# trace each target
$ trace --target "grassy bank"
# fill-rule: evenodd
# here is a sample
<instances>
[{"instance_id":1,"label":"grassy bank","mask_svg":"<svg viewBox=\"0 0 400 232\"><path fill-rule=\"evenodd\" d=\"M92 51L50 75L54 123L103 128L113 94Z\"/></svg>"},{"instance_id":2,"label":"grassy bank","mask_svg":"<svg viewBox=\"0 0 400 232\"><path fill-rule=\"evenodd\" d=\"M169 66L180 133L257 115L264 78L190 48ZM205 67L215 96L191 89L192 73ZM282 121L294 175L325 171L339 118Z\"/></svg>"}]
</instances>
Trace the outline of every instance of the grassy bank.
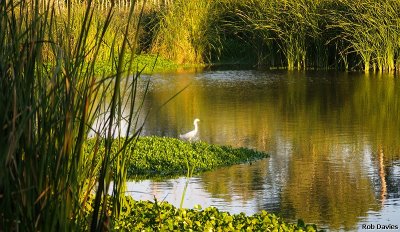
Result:
<instances>
[{"instance_id":1,"label":"grassy bank","mask_svg":"<svg viewBox=\"0 0 400 232\"><path fill-rule=\"evenodd\" d=\"M228 146L211 145L204 142L188 143L174 138L150 136L152 137L139 137L139 139L126 144L126 150L130 151L129 158L126 164L129 179L156 178L168 177L181 175L182 176L186 175L190 170L194 174L205 171L212 170L219 167L242 163L251 162L260 159L268 157L268 154L250 149L244 148L235 148ZM91 139L88 143L86 154L96 150L100 155L104 150L101 143L96 149L96 139ZM125 143L125 139L117 139L113 144L112 151L118 151L118 147Z\"/></svg>"},{"instance_id":2,"label":"grassy bank","mask_svg":"<svg viewBox=\"0 0 400 232\"><path fill-rule=\"evenodd\" d=\"M179 65L175 62L156 55L146 54L134 54L130 53L132 54L127 55L124 60L124 64L129 64L133 59L133 67L137 70L141 70L143 74L148 74L168 72L175 72L181 69L189 68L192 66L184 65ZM95 70L96 75L100 76L104 74L108 74L112 73L113 63L107 60L101 60L96 63Z\"/></svg>"},{"instance_id":3,"label":"grassy bank","mask_svg":"<svg viewBox=\"0 0 400 232\"><path fill-rule=\"evenodd\" d=\"M345 0L336 1L328 0L294 0L290 1L270 0L218 0L214 1L206 0L175 0L173 1L152 1L144 13L138 35L139 39L138 50L150 54L156 54L180 64L217 63L248 63L266 68L309 69L325 69L379 71L389 71L400 70L400 44L399 39L400 23L398 19L400 15L400 0L359 1Z\"/></svg>"},{"instance_id":4,"label":"grassy bank","mask_svg":"<svg viewBox=\"0 0 400 232\"><path fill-rule=\"evenodd\" d=\"M187 12L175 16L189 25L176 24L170 16L161 18L168 23L162 25L173 30L189 30L191 36L187 40L192 42L192 46L202 55L203 61L211 61L248 57L255 57L256 60L248 60L263 67L284 67L288 69L358 69L380 71L392 71L400 68L400 50L399 33L400 1L396 0L361 1L301 0L286 1L274 0L259 0L243 1L239 0L199 1L181 1L177 0L172 7L166 9L167 12L176 12L176 7ZM212 17L212 20L204 21L200 28L195 20L203 17ZM195 3L202 9L196 13L188 6ZM196 41L203 41L201 45Z\"/></svg>"},{"instance_id":5,"label":"grassy bank","mask_svg":"<svg viewBox=\"0 0 400 232\"><path fill-rule=\"evenodd\" d=\"M263 68L311 69L361 70L367 71L394 71L400 69L400 21L400 0L355 1L349 0L334 1L330 0L295 0L291 1L269 0L252 0L248 1L238 0L176 0L172 1L151 1L134 11L134 17L139 23L130 26L126 33L123 30L131 1L119 1L112 13L114 18L113 23L108 25L110 33L105 34L101 42L103 46L99 50L97 56L103 65L95 67L99 72L111 70L114 62L106 57L119 50L109 48L122 43L124 36L128 39L127 47L131 56L138 56L139 66L146 63L145 73L172 71L185 66L195 66L201 64L249 64ZM104 20L107 15L107 10L111 5L110 1L93 2L93 23L99 26L104 25ZM61 5L55 13L57 23L62 24L68 16L66 4L62 2L55 3ZM72 38L77 38L83 16L79 16L70 21ZM78 1L72 1L71 7L76 15L83 14L85 6ZM98 35L94 26L87 31L87 46ZM158 61L153 71L154 59L158 55ZM145 1L137 1L137 6L142 6ZM77 39L71 39L70 43L75 44ZM46 58L54 60L54 56L50 55Z\"/></svg>"}]
</instances>

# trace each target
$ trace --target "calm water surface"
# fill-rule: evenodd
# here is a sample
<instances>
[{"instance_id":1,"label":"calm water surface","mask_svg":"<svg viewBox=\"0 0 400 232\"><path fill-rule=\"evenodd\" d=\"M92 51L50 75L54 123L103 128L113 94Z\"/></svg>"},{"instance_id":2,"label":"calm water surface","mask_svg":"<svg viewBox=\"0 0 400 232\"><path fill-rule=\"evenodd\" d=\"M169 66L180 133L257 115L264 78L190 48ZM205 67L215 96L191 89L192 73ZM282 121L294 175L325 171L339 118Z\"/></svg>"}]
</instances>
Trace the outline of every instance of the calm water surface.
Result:
<instances>
[{"instance_id":1,"label":"calm water surface","mask_svg":"<svg viewBox=\"0 0 400 232\"><path fill-rule=\"evenodd\" d=\"M146 124L143 134L174 137L193 128L193 118L200 118L200 139L209 143L248 147L268 152L272 157L252 164L232 166L201 174L190 179L183 207L191 208L196 204L206 207L214 206L224 211L251 214L264 210L278 214L289 220L303 219L308 223L316 223L322 228L333 230L361 230L364 224L397 225L400 231L400 79L394 76L314 72L305 73L281 71L270 72L246 70L216 70L196 73L167 74L150 77L151 85L144 108L154 110ZM162 181L145 181L128 183L130 194L137 199L166 200L179 207L186 178L179 178ZM187 86L187 88L159 111L154 111L168 99Z\"/></svg>"}]
</instances>

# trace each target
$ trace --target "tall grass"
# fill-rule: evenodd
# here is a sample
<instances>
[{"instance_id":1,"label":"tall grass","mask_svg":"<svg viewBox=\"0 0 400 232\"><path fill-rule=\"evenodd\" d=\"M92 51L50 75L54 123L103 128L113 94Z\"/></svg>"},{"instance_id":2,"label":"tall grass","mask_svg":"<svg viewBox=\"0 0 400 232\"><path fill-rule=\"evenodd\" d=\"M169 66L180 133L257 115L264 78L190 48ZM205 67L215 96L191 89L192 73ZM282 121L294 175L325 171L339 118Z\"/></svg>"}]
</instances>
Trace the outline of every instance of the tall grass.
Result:
<instances>
[{"instance_id":1,"label":"tall grass","mask_svg":"<svg viewBox=\"0 0 400 232\"><path fill-rule=\"evenodd\" d=\"M87 5L88 2L90 2L91 6L102 10L112 8L119 10L124 10L129 11L134 4L137 10L140 9L151 9L157 7L162 7L170 5L172 2L172 0L135 0L137 1L129 0L94 0L90 1L84 0L47 0L43 1L45 5L49 2L54 3L56 7L61 8L66 8L67 6L72 7L78 7L79 8L82 4Z\"/></svg>"},{"instance_id":2,"label":"tall grass","mask_svg":"<svg viewBox=\"0 0 400 232\"><path fill-rule=\"evenodd\" d=\"M325 0L321 1L307 0L285 1L272 1L254 0L248 2L246 9L237 13L256 31L263 31L264 39L269 42L265 44L271 44L269 41L274 40L282 50L286 59L286 65L287 69L304 68L308 64L318 67L329 67L329 63L336 68L340 62L347 68L349 64L348 58L350 54L351 59L359 61L366 72L372 68L375 71L393 71L398 63L399 52L399 32L400 1L395 0L361 1L351 1L347 0L335 1ZM357 64L352 64L357 69Z\"/></svg>"},{"instance_id":3,"label":"tall grass","mask_svg":"<svg viewBox=\"0 0 400 232\"><path fill-rule=\"evenodd\" d=\"M399 18L400 0L355 1L351 0L294 0L290 1L268 0L185 0L152 0L145 7L145 20L140 26L140 42L138 50L158 54L179 64L190 63L232 63L251 62L267 68L308 69L331 69L387 71L399 70L400 66ZM115 2L119 17L124 17L132 1L121 0ZM103 11L111 5L111 0L91 1L96 11ZM82 0L65 1L75 8L82 4ZM138 4L143 6L144 0L139 0ZM121 27L117 24L113 24L117 29Z\"/></svg>"},{"instance_id":4,"label":"tall grass","mask_svg":"<svg viewBox=\"0 0 400 232\"><path fill-rule=\"evenodd\" d=\"M202 63L210 58L209 53L212 49L213 41L217 41L219 36L214 26L214 22L217 18L217 11L219 10L214 8L214 1L208 0L191 1L181 0L176 0L168 7L164 8L158 12L159 21L153 29L155 37L152 46L152 52L158 53L163 56L179 63Z\"/></svg>"},{"instance_id":5,"label":"tall grass","mask_svg":"<svg viewBox=\"0 0 400 232\"><path fill-rule=\"evenodd\" d=\"M172 2L168 7L158 8L153 13L158 19L154 26L155 30L151 51L181 63L206 62L228 58L223 55L234 56L240 60L240 56L257 56L257 63L269 67L284 67L288 69L340 69L358 69L380 71L392 71L400 67L399 42L399 34L400 0L361 1L343 0L338 1L326 0L295 0L291 1L265 0L219 0L215 1L203 0L192 0L184 1L178 0ZM236 48L237 52L227 52ZM247 48L247 54L241 51Z\"/></svg>"},{"instance_id":6,"label":"tall grass","mask_svg":"<svg viewBox=\"0 0 400 232\"><path fill-rule=\"evenodd\" d=\"M399 50L400 46L399 42L400 10L400 2L395 0L381 0L377 1L369 2L358 1L354 2L346 1L339 1L338 5L344 10L333 10L330 16L333 22L330 26L339 29L339 38L349 43L352 48L349 49L361 56L364 69L367 73L370 69L384 71L394 71L396 62L398 65Z\"/></svg>"},{"instance_id":7,"label":"tall grass","mask_svg":"<svg viewBox=\"0 0 400 232\"><path fill-rule=\"evenodd\" d=\"M286 59L286 65L289 70L298 69L303 69L306 67L307 47L306 41L311 37L317 34L318 15L316 13L316 9L317 3L313 1L304 1L300 0L296 1L275 1L253 0L247 2L242 9L237 12L239 15L253 31L259 31L259 34L263 36L262 41L268 46L272 45L271 41L274 41L282 51Z\"/></svg>"},{"instance_id":8,"label":"tall grass","mask_svg":"<svg viewBox=\"0 0 400 232\"><path fill-rule=\"evenodd\" d=\"M86 5L81 5L82 11L68 4L64 16L60 15L53 1L38 0L32 1L0 1L0 144L0 181L0 229L7 231L73 231L85 229L96 231L109 228L120 210L125 172L124 142L119 145L121 151L111 156L111 143L118 142L111 139L113 124L121 119L122 105L122 93L135 96L137 75L131 84L124 90L121 86L121 78L132 71L130 63L122 63L127 52L136 49L128 43L129 30L137 23L133 17L133 4L122 30L122 40L117 38L121 35L116 33L108 45L108 58L113 63L112 74L107 76L95 76L95 68L101 53L105 54L105 39L111 37L109 28L115 18L112 6L101 18L91 6L92 1L88 0ZM99 117L101 106L106 107L109 114L105 128L108 136L104 138L98 137L98 141L105 140L105 154L100 156L98 152L99 145L89 153L83 153L88 132L95 118ZM92 193L95 193L94 212L90 219L85 219L87 203ZM106 203L105 199L111 179L115 180L110 208ZM141 126L134 128L135 124L129 124L130 130L136 131L127 141L134 139ZM129 111L128 120L134 122L135 112ZM137 109L137 103L133 100L129 109ZM112 93L111 101L107 99L108 92Z\"/></svg>"}]
</instances>

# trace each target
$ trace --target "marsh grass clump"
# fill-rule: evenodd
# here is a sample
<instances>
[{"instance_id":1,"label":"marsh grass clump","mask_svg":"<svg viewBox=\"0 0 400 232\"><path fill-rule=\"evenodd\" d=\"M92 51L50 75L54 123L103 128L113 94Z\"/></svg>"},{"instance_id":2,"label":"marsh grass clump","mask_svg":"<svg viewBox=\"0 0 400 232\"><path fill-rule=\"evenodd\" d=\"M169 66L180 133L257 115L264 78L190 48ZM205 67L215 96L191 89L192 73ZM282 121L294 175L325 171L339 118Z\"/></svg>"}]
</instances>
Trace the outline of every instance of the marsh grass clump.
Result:
<instances>
[{"instance_id":1,"label":"marsh grass clump","mask_svg":"<svg viewBox=\"0 0 400 232\"><path fill-rule=\"evenodd\" d=\"M89 130L94 120L103 113L100 109L108 111L107 122L103 129L107 135L112 135L112 125L121 120L124 104L121 103L122 95L131 96L130 109L140 108L135 100L136 85L139 74L133 76L133 81L128 85L121 85L123 75L133 73L132 62L124 62L126 54L135 51L134 42L130 41L132 28L136 28L137 21L133 16L133 6L118 31L123 33L109 33L114 19L114 12L112 7L99 15L91 5L92 1L85 1L86 4L67 4L61 13L56 1L39 0L35 1L0 1L0 144L0 217L0 229L6 231L76 231L86 227L95 232L111 226L123 204L122 198L123 186L126 175L125 163L129 156L124 154L124 145L119 143L118 152L111 154L110 149L114 143L113 139L97 137L96 143L104 143L105 152L100 154L95 151L89 154L83 152ZM114 182L113 192L110 197L113 211L109 212L103 203L112 175ZM111 66L110 72L99 74L95 71L97 62L105 58L110 60ZM92 213L89 218L85 217L84 207L91 193L95 193ZM126 118L134 123L137 112L130 111ZM128 125L133 132L139 130L140 126L133 123ZM125 142L134 140L134 135Z\"/></svg>"},{"instance_id":2,"label":"marsh grass clump","mask_svg":"<svg viewBox=\"0 0 400 232\"><path fill-rule=\"evenodd\" d=\"M159 20L153 30L154 38L151 47L152 52L158 53L167 58L174 60L179 64L188 63L198 64L209 60L209 54L212 49L214 42L218 40L218 34L214 26L214 22L218 17L217 12L219 11L215 7L214 1L206 0L195 1L177 0L167 7L162 8L157 14Z\"/></svg>"},{"instance_id":3,"label":"marsh grass clump","mask_svg":"<svg viewBox=\"0 0 400 232\"><path fill-rule=\"evenodd\" d=\"M332 9L330 16L332 22L329 26L338 30L338 38L349 43L348 51L357 53L361 58L363 68L367 73L370 69L375 70L385 71L393 71L395 68L395 64L399 65L398 61L400 44L399 43L399 30L400 2L395 0L391 1L378 0L373 2L354 1L341 1L337 3L337 9Z\"/></svg>"},{"instance_id":4,"label":"marsh grass clump","mask_svg":"<svg viewBox=\"0 0 400 232\"><path fill-rule=\"evenodd\" d=\"M305 69L334 69L374 71L392 71L400 68L399 22L400 0L357 1L343 0L339 1L325 0L296 0L292 1L266 0L219 0L215 1L203 0L177 0L161 6L152 8L149 24L143 26L152 25L146 29L149 43L146 44L148 51L158 53L162 56L180 63L200 63L204 62L231 63L251 62L259 67L270 68Z\"/></svg>"},{"instance_id":5,"label":"marsh grass clump","mask_svg":"<svg viewBox=\"0 0 400 232\"><path fill-rule=\"evenodd\" d=\"M251 0L247 1L237 0L197 0L153 1L134 1L138 5L143 6L142 10L136 7L133 16L135 21L141 21L137 24L130 25L130 29L124 32L125 24L124 20L129 13L129 7L133 1L115 1L116 8L113 12L113 23L106 26L110 32L105 34L101 42L104 46L99 49L97 57L103 60L106 72L111 70L112 62L107 58L109 49L116 43L120 44L124 37L128 38L127 43L134 58L139 53L145 53L172 61L176 65L197 66L207 64L251 64L260 68L283 68L291 70L318 69L328 69L376 71L391 72L400 68L400 46L399 37L400 25L399 20L400 0L355 1L345 0L336 1L330 0L295 0L291 1L269 0ZM104 18L111 6L112 1L91 1L94 13L91 22L99 27L103 25ZM84 11L84 2L73 0L68 4L57 1L63 7L58 7L56 20L61 18L61 25L70 15L67 5L76 14ZM73 44L79 41L77 36L83 17L77 17L70 21L70 38L63 38ZM88 29L87 36L88 45L97 36L95 26ZM50 52L48 56L54 60L54 55ZM170 67L161 65L159 70ZM48 43L43 43L43 47L49 47ZM146 65L151 67L153 62Z\"/></svg>"},{"instance_id":6,"label":"marsh grass clump","mask_svg":"<svg viewBox=\"0 0 400 232\"><path fill-rule=\"evenodd\" d=\"M228 146L211 145L204 142L189 143L173 138L149 136L151 137L141 137L134 143L127 144L126 150L130 153L130 158L127 163L128 175L128 179L147 178L161 178L181 175L182 176L187 174L188 168L193 169L193 173L197 173L229 165L249 162L268 157L268 154L247 148L235 148ZM91 151L95 141L89 141L87 149L87 153ZM112 150L117 151L117 147L113 146Z\"/></svg>"},{"instance_id":7,"label":"marsh grass clump","mask_svg":"<svg viewBox=\"0 0 400 232\"><path fill-rule=\"evenodd\" d=\"M343 0L339 1L326 0L322 1L305 1L301 0L291 1L275 1L253 0L242 4L234 11L244 22L240 28L247 28L247 34L252 34L263 46L268 51L263 59L272 61L263 63L274 64L277 59L281 65L289 69L321 68L326 69L330 68L341 69L363 69L366 73L370 70L377 71L392 71L399 67L399 45L398 41L400 2L396 0L388 1L381 0L372 2Z\"/></svg>"}]
</instances>

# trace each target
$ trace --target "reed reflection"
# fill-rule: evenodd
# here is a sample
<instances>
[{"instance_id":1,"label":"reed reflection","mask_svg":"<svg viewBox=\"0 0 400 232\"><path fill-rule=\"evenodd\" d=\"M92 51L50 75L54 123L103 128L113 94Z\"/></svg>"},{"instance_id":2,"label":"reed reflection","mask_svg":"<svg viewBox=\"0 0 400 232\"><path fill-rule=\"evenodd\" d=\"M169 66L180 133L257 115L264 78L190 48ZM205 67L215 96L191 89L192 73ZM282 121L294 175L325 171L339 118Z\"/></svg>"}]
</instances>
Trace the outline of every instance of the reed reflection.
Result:
<instances>
[{"instance_id":1,"label":"reed reflection","mask_svg":"<svg viewBox=\"0 0 400 232\"><path fill-rule=\"evenodd\" d=\"M354 229L360 218L366 215L369 210L379 211L386 196L391 195L392 190L385 186L397 186L399 178L384 170L400 158L400 148L398 139L400 135L400 84L398 79L371 75L325 73L305 73L259 72L255 71L221 72L216 71L196 74L181 74L177 76L159 77L148 101L157 106L190 83L189 87L168 104L156 116L150 118L144 133L175 137L191 124L195 117L201 118L200 139L212 143L255 148L271 153L271 158L254 166L231 167L200 175L204 188L213 196L222 198L228 202L241 201L254 202L255 211L263 209L271 210L293 219L302 218L306 221L328 225L332 229Z\"/></svg>"}]
</instances>

